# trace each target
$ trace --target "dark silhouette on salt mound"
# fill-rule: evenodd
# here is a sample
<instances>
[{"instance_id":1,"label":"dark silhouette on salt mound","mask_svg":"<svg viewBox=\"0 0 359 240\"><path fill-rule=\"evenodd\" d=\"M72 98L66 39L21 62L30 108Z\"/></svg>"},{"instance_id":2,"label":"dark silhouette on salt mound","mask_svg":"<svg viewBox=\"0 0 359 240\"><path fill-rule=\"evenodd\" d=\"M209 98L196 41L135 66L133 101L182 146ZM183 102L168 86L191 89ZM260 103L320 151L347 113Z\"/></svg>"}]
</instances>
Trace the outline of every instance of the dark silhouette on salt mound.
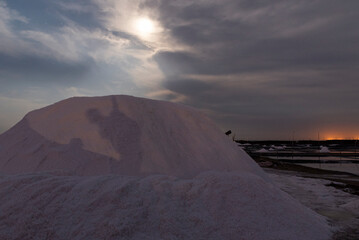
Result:
<instances>
[{"instance_id":1,"label":"dark silhouette on salt mound","mask_svg":"<svg viewBox=\"0 0 359 240\"><path fill-rule=\"evenodd\" d=\"M141 146L141 130L136 121L135 121L128 117L123 113L118 110L118 104L116 98L112 96L112 110L109 116L103 116L99 110L95 109L90 109L87 111L87 115L90 122L95 124L98 126L101 137L108 139L111 143L113 148L120 154L121 158L121 162L117 167L123 172L130 174L136 174L139 170L141 166L142 158L141 149L139 149Z\"/></svg>"}]
</instances>

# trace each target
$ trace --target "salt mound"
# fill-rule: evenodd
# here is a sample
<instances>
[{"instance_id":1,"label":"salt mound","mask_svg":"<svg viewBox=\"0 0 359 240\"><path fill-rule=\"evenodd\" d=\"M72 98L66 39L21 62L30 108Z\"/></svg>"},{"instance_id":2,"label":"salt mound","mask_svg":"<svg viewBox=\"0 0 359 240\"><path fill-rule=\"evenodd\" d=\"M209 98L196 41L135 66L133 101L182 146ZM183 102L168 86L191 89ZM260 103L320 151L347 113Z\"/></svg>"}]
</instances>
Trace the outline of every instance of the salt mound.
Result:
<instances>
[{"instance_id":1,"label":"salt mound","mask_svg":"<svg viewBox=\"0 0 359 240\"><path fill-rule=\"evenodd\" d=\"M269 151L267 149L263 148L261 149L256 151L256 152L261 153L268 153Z\"/></svg>"},{"instance_id":2,"label":"salt mound","mask_svg":"<svg viewBox=\"0 0 359 240\"><path fill-rule=\"evenodd\" d=\"M144 177L133 177L113 175L80 177L76 176L56 176L43 174L9 175L0 179L0 239L50 239L55 240L70 239L74 240L81 239L105 239L152 240L156 239L191 240L205 239L212 240L301 240L305 239L318 240L329 239L330 233L324 219L303 206L262 178L252 174L242 173L207 172L190 179L182 179L174 177L155 175Z\"/></svg>"},{"instance_id":3,"label":"salt mound","mask_svg":"<svg viewBox=\"0 0 359 240\"><path fill-rule=\"evenodd\" d=\"M192 108L172 103L120 95L122 96L90 97L77 97L68 99L29 113L14 127L0 136L0 172L9 173L20 173L46 171L64 170L79 175L98 175L110 173L132 175L145 175L157 173L178 176L192 176L208 170L253 172L260 175L264 175L250 157L229 139L205 116Z\"/></svg>"},{"instance_id":4,"label":"salt mound","mask_svg":"<svg viewBox=\"0 0 359 240\"><path fill-rule=\"evenodd\" d=\"M319 152L322 153L329 153L330 151L328 147L324 146L320 146L320 148Z\"/></svg>"},{"instance_id":5,"label":"salt mound","mask_svg":"<svg viewBox=\"0 0 359 240\"><path fill-rule=\"evenodd\" d=\"M352 201L348 203L341 205L342 207L347 209L358 214L359 214L359 200L355 200L353 201Z\"/></svg>"},{"instance_id":6,"label":"salt mound","mask_svg":"<svg viewBox=\"0 0 359 240\"><path fill-rule=\"evenodd\" d=\"M0 239L51 239L55 240L72 239L129 239L133 240L154 239L222 239L231 240L252 239L256 240L303 239L323 240L329 238L330 230L325 219L300 204L273 184L266 175L245 152L234 143L205 116L191 108L171 103L124 96L71 98L28 114L14 127L0 136L0 171L9 175L0 175ZM31 174L20 175L27 172Z\"/></svg>"}]
</instances>

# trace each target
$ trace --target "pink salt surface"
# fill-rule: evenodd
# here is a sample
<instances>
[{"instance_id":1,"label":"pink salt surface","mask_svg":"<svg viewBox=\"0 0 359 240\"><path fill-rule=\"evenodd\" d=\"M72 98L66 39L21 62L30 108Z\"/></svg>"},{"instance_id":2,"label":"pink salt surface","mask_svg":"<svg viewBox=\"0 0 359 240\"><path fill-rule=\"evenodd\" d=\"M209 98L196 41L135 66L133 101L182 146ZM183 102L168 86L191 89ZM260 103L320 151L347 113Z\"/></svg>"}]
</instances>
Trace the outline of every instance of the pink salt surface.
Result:
<instances>
[{"instance_id":1,"label":"pink salt surface","mask_svg":"<svg viewBox=\"0 0 359 240\"><path fill-rule=\"evenodd\" d=\"M171 103L124 96L111 96L90 98L72 98L32 112L10 130L0 136L0 197L0 239L194 239L301 239L329 239L331 234L325 218L308 209L279 189L248 155L223 134L206 116L188 107Z\"/></svg>"},{"instance_id":2,"label":"pink salt surface","mask_svg":"<svg viewBox=\"0 0 359 240\"><path fill-rule=\"evenodd\" d=\"M210 170L229 171L237 170L254 172L260 175L265 175L244 151L239 148L216 127L206 116L191 108L181 105L165 102L127 96L108 96L106 97L91 97L71 98L29 113L20 122L7 132L0 136L0 171L7 173L22 173L53 170L67 170L79 175L94 175L110 173L133 175L145 175L157 173L179 176L193 176L201 172Z\"/></svg>"}]
</instances>

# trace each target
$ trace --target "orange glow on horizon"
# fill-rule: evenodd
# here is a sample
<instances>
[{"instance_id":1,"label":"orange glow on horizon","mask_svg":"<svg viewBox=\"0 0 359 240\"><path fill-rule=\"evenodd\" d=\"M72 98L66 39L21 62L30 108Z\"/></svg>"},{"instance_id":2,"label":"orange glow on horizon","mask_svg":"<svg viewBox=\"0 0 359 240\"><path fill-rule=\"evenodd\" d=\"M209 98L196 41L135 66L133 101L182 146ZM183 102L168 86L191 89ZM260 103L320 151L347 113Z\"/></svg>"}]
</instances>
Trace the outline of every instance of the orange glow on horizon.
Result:
<instances>
[{"instance_id":1,"label":"orange glow on horizon","mask_svg":"<svg viewBox=\"0 0 359 240\"><path fill-rule=\"evenodd\" d=\"M345 140L345 138L337 137L327 137L323 140Z\"/></svg>"},{"instance_id":2,"label":"orange glow on horizon","mask_svg":"<svg viewBox=\"0 0 359 240\"><path fill-rule=\"evenodd\" d=\"M346 134L332 133L328 134L324 133L322 138L320 139L325 140L354 140L359 139L359 137L354 135L355 136L351 135L353 136L347 136L350 134Z\"/></svg>"}]
</instances>

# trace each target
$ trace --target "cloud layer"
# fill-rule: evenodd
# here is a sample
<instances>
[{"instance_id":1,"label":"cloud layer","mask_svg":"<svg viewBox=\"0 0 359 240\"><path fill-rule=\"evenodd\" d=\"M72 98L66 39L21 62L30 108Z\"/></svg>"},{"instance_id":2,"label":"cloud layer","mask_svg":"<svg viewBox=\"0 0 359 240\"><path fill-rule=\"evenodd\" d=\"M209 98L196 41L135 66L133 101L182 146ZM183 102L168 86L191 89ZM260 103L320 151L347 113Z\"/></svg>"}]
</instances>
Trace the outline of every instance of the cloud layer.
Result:
<instances>
[{"instance_id":1,"label":"cloud layer","mask_svg":"<svg viewBox=\"0 0 359 240\"><path fill-rule=\"evenodd\" d=\"M359 15L356 11L359 3L352 1L340 3L336 1L278 1L266 4L261 1L236 1L228 0L219 2L211 1L181 1L180 5L175 1L149 1L160 10L161 22L170 31L173 38L189 47L189 51L162 51L153 56L166 77L161 86L168 90L162 92L170 99L179 99L189 104L211 111L214 117L229 128L233 128L250 138L289 138L295 130L300 138L314 138L318 131L330 131L334 128L344 136L351 137L349 131L359 132L356 123L359 118L359 113L355 105L357 100L359 51L358 45L359 33L355 23L359 20Z\"/></svg>"},{"instance_id":2,"label":"cloud layer","mask_svg":"<svg viewBox=\"0 0 359 240\"><path fill-rule=\"evenodd\" d=\"M107 0L75 1L65 0L53 2L38 0L30 4L13 1L0 1L0 82L2 86L0 97L8 99L27 100L30 106L34 103L44 105L75 94L86 95L129 94L163 99L180 102L200 108L214 118L224 129L230 128L243 138L290 138L295 131L299 138L314 138L319 131L339 137L359 137L357 97L359 71L359 31L356 26L359 19L358 9L359 3L354 0L342 2L331 0L299 1L294 0L269 2L246 0L234 1L194 0ZM140 33L135 23L142 18L150 19L154 31L149 34ZM6 108L0 103L0 111Z\"/></svg>"}]
</instances>

